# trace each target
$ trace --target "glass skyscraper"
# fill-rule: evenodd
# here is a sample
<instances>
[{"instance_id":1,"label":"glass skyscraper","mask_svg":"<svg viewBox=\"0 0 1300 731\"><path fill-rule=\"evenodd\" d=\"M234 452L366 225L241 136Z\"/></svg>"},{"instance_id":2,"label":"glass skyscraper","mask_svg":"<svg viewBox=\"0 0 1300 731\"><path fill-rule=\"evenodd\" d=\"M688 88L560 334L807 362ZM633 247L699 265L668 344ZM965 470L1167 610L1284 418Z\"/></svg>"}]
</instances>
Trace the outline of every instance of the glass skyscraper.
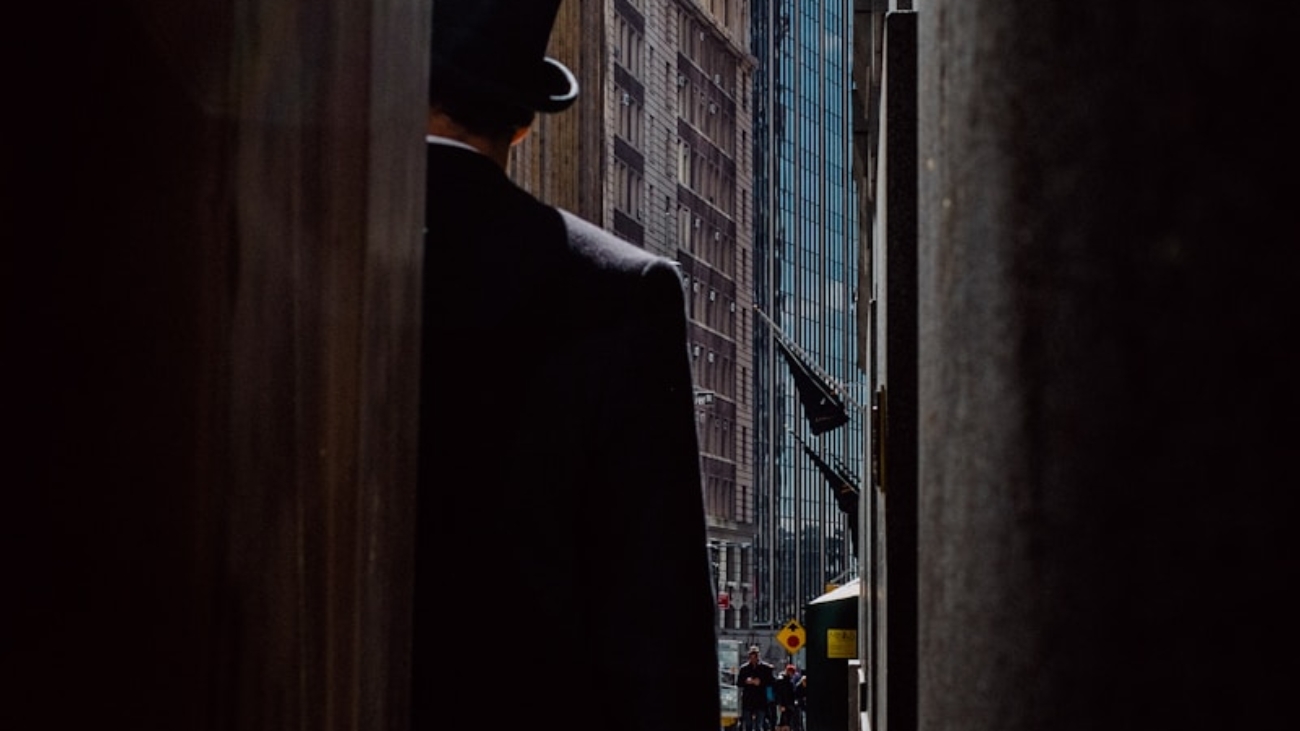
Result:
<instances>
[{"instance_id":1,"label":"glass skyscraper","mask_svg":"<svg viewBox=\"0 0 1300 731\"><path fill-rule=\"evenodd\" d=\"M839 511L831 486L799 442L845 465L862 479L864 379L857 366L857 209L851 166L852 132L851 95L852 3L848 0L759 0L752 5L752 51L756 59L754 107L754 305L817 366L846 389L850 423L815 437L809 430L789 367L777 351L774 328L756 317L754 332L755 366L756 531L754 624L774 626L802 615L802 606L834 584L856 577L856 554L849 527L855 518Z\"/></svg>"}]
</instances>

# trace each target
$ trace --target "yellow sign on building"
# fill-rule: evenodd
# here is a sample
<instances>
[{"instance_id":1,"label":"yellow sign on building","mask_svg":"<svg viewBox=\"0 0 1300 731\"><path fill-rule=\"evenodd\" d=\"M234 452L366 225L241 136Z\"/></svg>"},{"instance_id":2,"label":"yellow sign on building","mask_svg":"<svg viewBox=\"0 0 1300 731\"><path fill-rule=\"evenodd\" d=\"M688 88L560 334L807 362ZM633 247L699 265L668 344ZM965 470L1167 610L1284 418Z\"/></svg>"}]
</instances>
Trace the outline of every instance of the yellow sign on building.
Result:
<instances>
[{"instance_id":1,"label":"yellow sign on building","mask_svg":"<svg viewBox=\"0 0 1300 731\"><path fill-rule=\"evenodd\" d=\"M829 628L827 632L827 657L834 659L849 659L857 657L857 631L853 629L843 629Z\"/></svg>"}]
</instances>

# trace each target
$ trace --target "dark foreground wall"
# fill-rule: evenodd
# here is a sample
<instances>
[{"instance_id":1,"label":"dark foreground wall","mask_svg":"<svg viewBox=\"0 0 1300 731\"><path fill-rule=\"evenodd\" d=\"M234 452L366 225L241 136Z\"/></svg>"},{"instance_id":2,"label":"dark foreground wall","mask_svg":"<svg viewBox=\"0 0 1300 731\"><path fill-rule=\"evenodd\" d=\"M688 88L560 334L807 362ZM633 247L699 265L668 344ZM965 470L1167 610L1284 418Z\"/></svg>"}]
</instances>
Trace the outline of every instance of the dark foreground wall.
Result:
<instances>
[{"instance_id":1,"label":"dark foreground wall","mask_svg":"<svg viewBox=\"0 0 1300 731\"><path fill-rule=\"evenodd\" d=\"M428 4L395 0L303 2L99 0L68 4L29 4L6 24L0 280L3 511L3 728L262 729L403 729L406 717L418 335L423 108Z\"/></svg>"},{"instance_id":2,"label":"dark foreground wall","mask_svg":"<svg viewBox=\"0 0 1300 731\"><path fill-rule=\"evenodd\" d=\"M1300 396L1295 297L1300 279L1300 233L1294 200L1296 106L1284 101L1297 86L1293 11L1197 1L1170 6L1152 3L935 0L920 7L920 610L919 727L925 729L1261 729L1294 724L1296 604L1290 597L1300 575L1293 510Z\"/></svg>"}]
</instances>

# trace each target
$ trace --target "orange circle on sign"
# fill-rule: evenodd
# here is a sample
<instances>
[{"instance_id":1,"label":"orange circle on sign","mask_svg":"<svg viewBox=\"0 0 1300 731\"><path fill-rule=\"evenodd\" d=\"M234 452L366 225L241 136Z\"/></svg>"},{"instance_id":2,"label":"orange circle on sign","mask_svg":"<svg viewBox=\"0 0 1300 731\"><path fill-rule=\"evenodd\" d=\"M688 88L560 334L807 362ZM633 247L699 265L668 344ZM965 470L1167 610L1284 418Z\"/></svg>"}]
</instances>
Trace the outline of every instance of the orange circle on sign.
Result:
<instances>
[{"instance_id":1,"label":"orange circle on sign","mask_svg":"<svg viewBox=\"0 0 1300 731\"><path fill-rule=\"evenodd\" d=\"M796 648L800 645L800 640L798 636L792 634L786 638L786 645L792 649Z\"/></svg>"}]
</instances>

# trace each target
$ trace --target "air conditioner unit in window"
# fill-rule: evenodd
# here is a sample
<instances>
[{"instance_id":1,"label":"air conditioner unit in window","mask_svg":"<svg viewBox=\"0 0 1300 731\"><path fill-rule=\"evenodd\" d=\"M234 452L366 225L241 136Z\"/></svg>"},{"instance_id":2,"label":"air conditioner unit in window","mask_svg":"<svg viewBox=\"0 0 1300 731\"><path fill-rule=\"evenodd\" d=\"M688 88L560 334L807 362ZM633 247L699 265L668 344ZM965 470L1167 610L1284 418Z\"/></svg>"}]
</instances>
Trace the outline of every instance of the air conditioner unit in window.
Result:
<instances>
[{"instance_id":1,"label":"air conditioner unit in window","mask_svg":"<svg viewBox=\"0 0 1300 731\"><path fill-rule=\"evenodd\" d=\"M720 232L715 232L714 235L714 240L716 241L720 241L721 237Z\"/></svg>"},{"instance_id":2,"label":"air conditioner unit in window","mask_svg":"<svg viewBox=\"0 0 1300 731\"><path fill-rule=\"evenodd\" d=\"M694 219L694 226L696 229L700 228L701 224L701 219L697 218Z\"/></svg>"},{"instance_id":3,"label":"air conditioner unit in window","mask_svg":"<svg viewBox=\"0 0 1300 731\"><path fill-rule=\"evenodd\" d=\"M715 74L714 77L714 83L720 86L722 82L722 79L720 74Z\"/></svg>"},{"instance_id":4,"label":"air conditioner unit in window","mask_svg":"<svg viewBox=\"0 0 1300 731\"><path fill-rule=\"evenodd\" d=\"M629 106L631 102L631 96L627 93L623 93L621 99L621 104L624 106Z\"/></svg>"},{"instance_id":5,"label":"air conditioner unit in window","mask_svg":"<svg viewBox=\"0 0 1300 731\"><path fill-rule=\"evenodd\" d=\"M713 352L709 352L707 356L707 362L712 363L714 362L715 355Z\"/></svg>"},{"instance_id":6,"label":"air conditioner unit in window","mask_svg":"<svg viewBox=\"0 0 1300 731\"><path fill-rule=\"evenodd\" d=\"M717 110L717 108L716 104L711 102L709 105L709 113L712 114L716 114Z\"/></svg>"},{"instance_id":7,"label":"air conditioner unit in window","mask_svg":"<svg viewBox=\"0 0 1300 731\"><path fill-rule=\"evenodd\" d=\"M683 74L679 74L677 78L677 85L680 87L684 87L687 83L687 77Z\"/></svg>"}]
</instances>

